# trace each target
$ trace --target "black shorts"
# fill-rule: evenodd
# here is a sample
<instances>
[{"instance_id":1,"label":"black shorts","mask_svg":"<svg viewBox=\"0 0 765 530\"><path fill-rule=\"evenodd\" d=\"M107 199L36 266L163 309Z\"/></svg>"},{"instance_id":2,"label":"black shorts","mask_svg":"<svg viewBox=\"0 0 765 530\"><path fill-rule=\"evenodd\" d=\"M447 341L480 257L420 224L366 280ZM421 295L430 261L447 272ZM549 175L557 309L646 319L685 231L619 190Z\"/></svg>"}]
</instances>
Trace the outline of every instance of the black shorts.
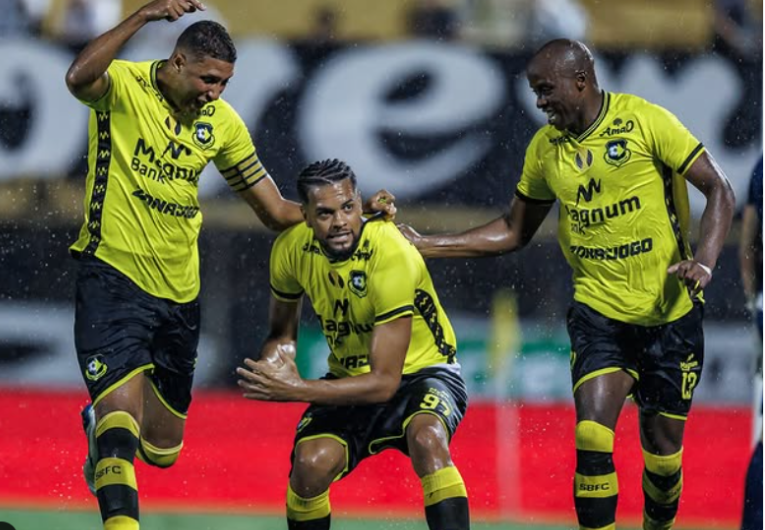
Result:
<instances>
[{"instance_id":1,"label":"black shorts","mask_svg":"<svg viewBox=\"0 0 765 530\"><path fill-rule=\"evenodd\" d=\"M363 459L392 447L408 455L405 430L412 417L421 413L432 413L442 421L451 439L463 417L467 407L467 394L465 384L461 377L449 369L441 367L431 367L403 376L399 389L388 402L373 405L341 406L310 405L304 413L297 427L294 446L303 440L312 438L331 437L339 440L346 448L347 461L341 477L350 473Z\"/></svg>"},{"instance_id":2,"label":"black shorts","mask_svg":"<svg viewBox=\"0 0 765 530\"><path fill-rule=\"evenodd\" d=\"M571 341L571 371L574 391L584 382L593 377L621 369L626 371L636 379L633 395L642 412L650 414L660 413L667 416L682 419L686 418L690 409L694 390L700 380L704 357L704 341L702 325L703 305L697 304L685 315L677 320L667 324L649 327L625 323L608 318L583 304L576 301L569 310L567 320L568 331Z\"/></svg>"},{"instance_id":3,"label":"black shorts","mask_svg":"<svg viewBox=\"0 0 765 530\"><path fill-rule=\"evenodd\" d=\"M78 264L76 285L75 342L80 369L92 400L96 403L110 392L140 372L146 372L160 398L170 410L180 417L185 417L191 401L191 390L199 340L200 308L197 300L182 304L149 295L123 274L111 266L95 258L81 257Z\"/></svg>"}]
</instances>

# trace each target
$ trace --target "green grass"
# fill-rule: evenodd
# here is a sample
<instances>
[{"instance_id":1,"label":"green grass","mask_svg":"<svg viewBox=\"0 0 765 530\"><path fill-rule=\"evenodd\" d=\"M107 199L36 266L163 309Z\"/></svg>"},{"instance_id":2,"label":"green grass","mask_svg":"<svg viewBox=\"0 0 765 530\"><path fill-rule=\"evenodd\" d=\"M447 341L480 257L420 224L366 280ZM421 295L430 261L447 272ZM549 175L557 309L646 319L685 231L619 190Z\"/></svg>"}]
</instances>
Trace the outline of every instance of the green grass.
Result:
<instances>
[{"instance_id":1,"label":"green grass","mask_svg":"<svg viewBox=\"0 0 765 530\"><path fill-rule=\"evenodd\" d=\"M274 517L257 515L188 514L148 512L143 515L141 523L141 530L275 530L286 529L286 523L283 517ZM10 523L18 530L98 530L102 528L99 515L95 512L67 511L28 511L0 509L0 521ZM340 517L333 519L332 530L428 530L424 520L408 520L352 519ZM502 524L472 523L471 530L523 530L527 526L507 523ZM570 530L566 527L534 526L534 530Z\"/></svg>"}]
</instances>

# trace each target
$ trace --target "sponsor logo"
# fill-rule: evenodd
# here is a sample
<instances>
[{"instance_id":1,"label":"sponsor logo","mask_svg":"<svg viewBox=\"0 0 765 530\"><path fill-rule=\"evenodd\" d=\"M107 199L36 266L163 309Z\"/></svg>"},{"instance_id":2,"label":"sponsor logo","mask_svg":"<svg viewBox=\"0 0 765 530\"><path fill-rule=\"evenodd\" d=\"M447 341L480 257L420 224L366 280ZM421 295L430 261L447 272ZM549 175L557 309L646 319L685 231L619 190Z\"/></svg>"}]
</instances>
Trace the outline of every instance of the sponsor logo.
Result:
<instances>
[{"instance_id":1,"label":"sponsor logo","mask_svg":"<svg viewBox=\"0 0 765 530\"><path fill-rule=\"evenodd\" d=\"M652 238L647 238L640 241L634 241L623 245L605 248L579 246L575 245L570 246L570 252L575 256L581 259L600 260L613 260L624 259L651 252L653 248L653 243Z\"/></svg>"},{"instance_id":2,"label":"sponsor logo","mask_svg":"<svg viewBox=\"0 0 765 530\"><path fill-rule=\"evenodd\" d=\"M103 356L101 354L97 354L89 357L86 361L85 375L88 380L95 381L99 380L108 371L108 366L104 360Z\"/></svg>"},{"instance_id":3,"label":"sponsor logo","mask_svg":"<svg viewBox=\"0 0 765 530\"><path fill-rule=\"evenodd\" d=\"M610 484L606 482L602 483L596 484L585 484L583 483L579 484L579 490L585 492L609 491L611 488Z\"/></svg>"},{"instance_id":4,"label":"sponsor logo","mask_svg":"<svg viewBox=\"0 0 765 530\"><path fill-rule=\"evenodd\" d=\"M340 361L343 366L348 369L358 368L368 366L369 362L368 359L368 355L351 355L341 359Z\"/></svg>"},{"instance_id":5,"label":"sponsor logo","mask_svg":"<svg viewBox=\"0 0 765 530\"><path fill-rule=\"evenodd\" d=\"M204 122L198 122L194 124L195 130L192 138L195 144L202 149L207 149L213 146L215 141L215 137L213 133L213 127L211 124Z\"/></svg>"},{"instance_id":6,"label":"sponsor logo","mask_svg":"<svg viewBox=\"0 0 765 530\"><path fill-rule=\"evenodd\" d=\"M185 218L190 219L196 217L200 208L197 206L184 206L153 197L144 190L138 188L131 194L135 197L142 201L147 208L155 210L165 215Z\"/></svg>"},{"instance_id":7,"label":"sponsor logo","mask_svg":"<svg viewBox=\"0 0 765 530\"><path fill-rule=\"evenodd\" d=\"M591 202L593 196L596 192L599 193L601 192L601 180L595 181L594 179L590 179L588 183L586 189L583 185L579 185L577 196L576 205L578 206L582 198L584 198L585 202Z\"/></svg>"},{"instance_id":8,"label":"sponsor logo","mask_svg":"<svg viewBox=\"0 0 765 530\"><path fill-rule=\"evenodd\" d=\"M641 209L642 205L638 196L634 196L629 198L607 206L590 209L580 208L571 208L564 204L566 213L571 222L571 231L575 233L584 234L586 229L593 225L601 224L611 219L617 218ZM588 196L591 197L593 192L600 189L594 185L592 180L587 190L580 186L579 192L585 199L585 201L589 201ZM579 194L576 201L578 206Z\"/></svg>"},{"instance_id":9,"label":"sponsor logo","mask_svg":"<svg viewBox=\"0 0 765 530\"><path fill-rule=\"evenodd\" d=\"M606 152L603 159L609 164L619 167L631 159L631 152L627 146L627 140L621 138L619 139L611 140L606 145Z\"/></svg>"},{"instance_id":10,"label":"sponsor logo","mask_svg":"<svg viewBox=\"0 0 765 530\"><path fill-rule=\"evenodd\" d=\"M364 298L367 294L367 278L365 272L361 271L351 271L349 279L349 290L360 298Z\"/></svg>"},{"instance_id":11,"label":"sponsor logo","mask_svg":"<svg viewBox=\"0 0 765 530\"><path fill-rule=\"evenodd\" d=\"M199 180L199 172L191 168L180 166L166 159L165 155L170 154L171 160L177 160L183 155L191 155L191 150L182 144L177 144L171 140L163 151L161 156L157 156L153 147L147 144L146 140L138 138L131 163L131 169L146 178L165 184L169 181L178 180L187 181L196 186Z\"/></svg>"},{"instance_id":12,"label":"sponsor logo","mask_svg":"<svg viewBox=\"0 0 765 530\"><path fill-rule=\"evenodd\" d=\"M600 137L607 136L612 136L618 134L622 134L629 133L633 130L635 125L633 120L627 120L626 125L622 119L618 118L613 121L613 127L608 127L602 131L599 135Z\"/></svg>"}]
</instances>

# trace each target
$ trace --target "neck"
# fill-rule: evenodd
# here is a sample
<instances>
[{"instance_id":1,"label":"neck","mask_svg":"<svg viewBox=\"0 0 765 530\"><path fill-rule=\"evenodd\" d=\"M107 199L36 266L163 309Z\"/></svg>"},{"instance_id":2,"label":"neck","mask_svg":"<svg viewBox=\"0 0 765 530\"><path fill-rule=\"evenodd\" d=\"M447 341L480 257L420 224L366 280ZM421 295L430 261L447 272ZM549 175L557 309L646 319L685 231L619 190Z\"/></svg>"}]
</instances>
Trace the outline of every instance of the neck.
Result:
<instances>
[{"instance_id":1,"label":"neck","mask_svg":"<svg viewBox=\"0 0 765 530\"><path fill-rule=\"evenodd\" d=\"M157 87L162 95L172 108L177 112L178 106L173 99L172 94L169 88L168 76L171 75L168 69L168 62L164 61L157 69L156 74Z\"/></svg>"},{"instance_id":2,"label":"neck","mask_svg":"<svg viewBox=\"0 0 765 530\"><path fill-rule=\"evenodd\" d=\"M604 97L603 91L596 87L592 87L595 94L594 96L586 98L581 109L580 116L575 126L570 129L570 132L578 136L588 129L596 120L602 108Z\"/></svg>"}]
</instances>

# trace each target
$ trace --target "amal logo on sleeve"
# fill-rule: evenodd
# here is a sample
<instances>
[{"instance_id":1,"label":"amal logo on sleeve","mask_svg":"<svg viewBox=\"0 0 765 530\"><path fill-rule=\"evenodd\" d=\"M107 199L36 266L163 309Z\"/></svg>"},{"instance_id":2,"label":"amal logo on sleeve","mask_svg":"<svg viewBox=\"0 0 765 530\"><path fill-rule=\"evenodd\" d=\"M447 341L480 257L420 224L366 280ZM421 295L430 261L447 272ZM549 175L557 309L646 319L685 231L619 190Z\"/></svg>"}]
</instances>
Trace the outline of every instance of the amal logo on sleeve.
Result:
<instances>
[{"instance_id":1,"label":"amal logo on sleeve","mask_svg":"<svg viewBox=\"0 0 765 530\"><path fill-rule=\"evenodd\" d=\"M193 136L194 143L201 149L208 149L214 145L215 141L215 137L213 133L213 127L211 124L204 122L198 122L194 124L195 130Z\"/></svg>"}]
</instances>

